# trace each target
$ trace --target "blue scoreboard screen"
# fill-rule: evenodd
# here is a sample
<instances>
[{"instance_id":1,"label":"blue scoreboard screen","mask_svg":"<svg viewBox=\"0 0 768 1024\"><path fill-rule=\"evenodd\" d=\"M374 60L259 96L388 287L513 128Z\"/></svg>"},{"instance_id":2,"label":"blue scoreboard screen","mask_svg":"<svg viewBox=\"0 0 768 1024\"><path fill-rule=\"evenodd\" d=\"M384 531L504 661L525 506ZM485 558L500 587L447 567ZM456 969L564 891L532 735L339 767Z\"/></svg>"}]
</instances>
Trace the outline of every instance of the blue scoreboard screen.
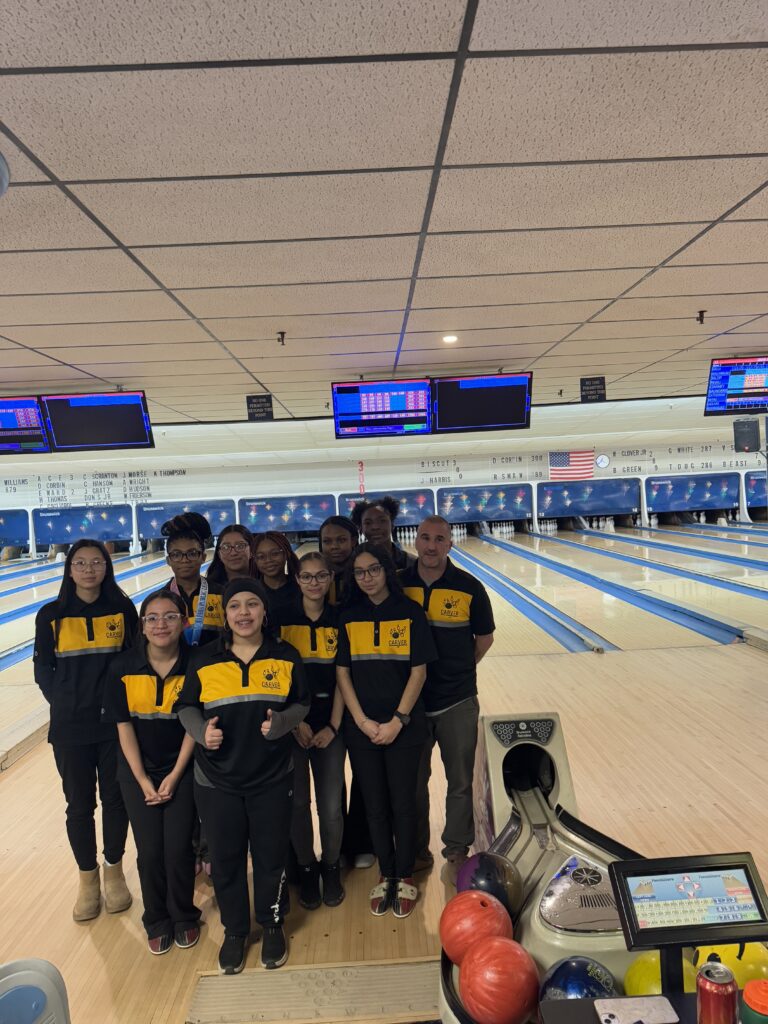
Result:
<instances>
[{"instance_id":1,"label":"blue scoreboard screen","mask_svg":"<svg viewBox=\"0 0 768 1024\"><path fill-rule=\"evenodd\" d=\"M431 433L430 383L428 378L390 381L365 381L332 384L335 434L337 438L422 435Z\"/></svg>"},{"instance_id":2,"label":"blue scoreboard screen","mask_svg":"<svg viewBox=\"0 0 768 1024\"><path fill-rule=\"evenodd\" d=\"M47 453L51 451L37 397L8 397L0 399L0 454L26 454Z\"/></svg>"},{"instance_id":3,"label":"blue scoreboard screen","mask_svg":"<svg viewBox=\"0 0 768 1024\"><path fill-rule=\"evenodd\" d=\"M712 359L705 406L705 415L720 415L768 412L768 356Z\"/></svg>"}]
</instances>

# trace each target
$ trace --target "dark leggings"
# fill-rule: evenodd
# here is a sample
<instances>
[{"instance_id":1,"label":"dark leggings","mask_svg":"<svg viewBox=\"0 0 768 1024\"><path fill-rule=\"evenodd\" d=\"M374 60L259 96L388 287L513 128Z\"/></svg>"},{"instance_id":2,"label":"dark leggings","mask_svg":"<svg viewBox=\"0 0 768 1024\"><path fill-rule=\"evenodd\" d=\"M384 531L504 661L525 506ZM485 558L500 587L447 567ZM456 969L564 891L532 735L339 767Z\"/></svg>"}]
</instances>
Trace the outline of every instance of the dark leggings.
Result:
<instances>
[{"instance_id":1,"label":"dark leggings","mask_svg":"<svg viewBox=\"0 0 768 1024\"><path fill-rule=\"evenodd\" d=\"M53 749L56 765L61 777L66 803L66 826L69 842L80 870L89 871L97 868L97 852L95 818L97 780L102 809L103 853L106 861L113 864L121 860L124 853L128 827L128 818L116 776L118 743L116 739L92 744L74 745L53 744Z\"/></svg>"}]
</instances>

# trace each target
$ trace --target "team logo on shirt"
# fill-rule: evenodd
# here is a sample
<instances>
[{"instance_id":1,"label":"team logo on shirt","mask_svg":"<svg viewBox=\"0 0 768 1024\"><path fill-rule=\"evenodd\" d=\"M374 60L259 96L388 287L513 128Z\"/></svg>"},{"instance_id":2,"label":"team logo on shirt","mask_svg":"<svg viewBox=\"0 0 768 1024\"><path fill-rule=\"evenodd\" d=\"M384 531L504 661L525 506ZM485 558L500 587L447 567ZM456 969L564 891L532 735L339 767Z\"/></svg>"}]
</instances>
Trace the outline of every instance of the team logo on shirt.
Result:
<instances>
[{"instance_id":1,"label":"team logo on shirt","mask_svg":"<svg viewBox=\"0 0 768 1024\"><path fill-rule=\"evenodd\" d=\"M184 680L183 677L179 677L178 681L173 685L172 696L173 704L179 698L183 685Z\"/></svg>"},{"instance_id":2,"label":"team logo on shirt","mask_svg":"<svg viewBox=\"0 0 768 1024\"><path fill-rule=\"evenodd\" d=\"M216 604L210 602L206 604L206 614L213 616L217 613L217 608Z\"/></svg>"},{"instance_id":3,"label":"team logo on shirt","mask_svg":"<svg viewBox=\"0 0 768 1024\"><path fill-rule=\"evenodd\" d=\"M452 594L449 594L443 601L442 617L451 617L455 618L459 616L459 598Z\"/></svg>"},{"instance_id":4,"label":"team logo on shirt","mask_svg":"<svg viewBox=\"0 0 768 1024\"><path fill-rule=\"evenodd\" d=\"M264 668L262 675L263 681L263 686L268 689L280 690L280 684L278 668L273 664Z\"/></svg>"},{"instance_id":5,"label":"team logo on shirt","mask_svg":"<svg viewBox=\"0 0 768 1024\"><path fill-rule=\"evenodd\" d=\"M122 622L118 620L110 620L106 623L107 637L109 639L122 639Z\"/></svg>"},{"instance_id":6,"label":"team logo on shirt","mask_svg":"<svg viewBox=\"0 0 768 1024\"><path fill-rule=\"evenodd\" d=\"M338 645L337 635L335 631L326 633L325 638L325 645L328 653L335 653Z\"/></svg>"},{"instance_id":7,"label":"team logo on shirt","mask_svg":"<svg viewBox=\"0 0 768 1024\"><path fill-rule=\"evenodd\" d=\"M408 642L407 636L408 630L406 624L393 624L389 630L389 635L390 639L389 644L390 647L406 647Z\"/></svg>"}]
</instances>

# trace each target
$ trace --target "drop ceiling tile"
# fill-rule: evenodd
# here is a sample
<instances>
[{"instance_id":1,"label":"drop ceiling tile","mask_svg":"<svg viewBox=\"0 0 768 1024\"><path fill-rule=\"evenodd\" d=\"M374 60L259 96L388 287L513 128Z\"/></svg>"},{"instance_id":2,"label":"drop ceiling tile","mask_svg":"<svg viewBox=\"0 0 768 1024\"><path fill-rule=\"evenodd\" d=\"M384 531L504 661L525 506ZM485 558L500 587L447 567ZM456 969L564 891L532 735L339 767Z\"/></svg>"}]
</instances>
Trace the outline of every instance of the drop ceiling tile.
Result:
<instances>
[{"instance_id":1,"label":"drop ceiling tile","mask_svg":"<svg viewBox=\"0 0 768 1024\"><path fill-rule=\"evenodd\" d=\"M0 253L0 292L5 295L67 292L118 291L135 289L154 290L156 286L125 254L115 249L103 251L94 251L18 253Z\"/></svg>"},{"instance_id":2,"label":"drop ceiling tile","mask_svg":"<svg viewBox=\"0 0 768 1024\"><path fill-rule=\"evenodd\" d=\"M83 74L5 78L3 87L6 116L20 138L59 176L65 179L122 178L421 165L433 163L453 67L451 61L430 61L143 72L139 73Z\"/></svg>"},{"instance_id":3,"label":"drop ceiling tile","mask_svg":"<svg viewBox=\"0 0 768 1024\"><path fill-rule=\"evenodd\" d=\"M551 325L490 328L476 330L466 330L462 332L459 342L451 347L442 341L443 332L434 332L426 331L418 332L408 331L408 344L417 343L422 347L461 350L480 344L491 344L495 347L502 346L517 346L536 343L549 344L559 340L571 328Z\"/></svg>"},{"instance_id":4,"label":"drop ceiling tile","mask_svg":"<svg viewBox=\"0 0 768 1024\"><path fill-rule=\"evenodd\" d=\"M267 340L276 342L278 331L286 331L286 348L292 338L313 338L361 336L399 332L403 318L401 310L390 313L364 313L333 316L315 315L247 318L213 319L203 322L220 340Z\"/></svg>"},{"instance_id":5,"label":"drop ceiling tile","mask_svg":"<svg viewBox=\"0 0 768 1024\"><path fill-rule=\"evenodd\" d=\"M411 332L425 330L459 334L464 330L476 330L499 327L533 325L572 325L581 323L601 308L604 302L585 301L581 302L563 302L516 305L486 306L422 310L413 310L409 316L408 328Z\"/></svg>"},{"instance_id":6,"label":"drop ceiling tile","mask_svg":"<svg viewBox=\"0 0 768 1024\"><path fill-rule=\"evenodd\" d=\"M0 234L0 250L60 248L71 248L85 246L111 247L113 243L79 209L56 188L42 187L11 188L2 200L2 230Z\"/></svg>"},{"instance_id":7,"label":"drop ceiling tile","mask_svg":"<svg viewBox=\"0 0 768 1024\"><path fill-rule=\"evenodd\" d=\"M751 223L732 221L727 221L716 226L672 261L673 265L736 263L759 261L765 261L768 250L768 223L756 222Z\"/></svg>"},{"instance_id":8,"label":"drop ceiling tile","mask_svg":"<svg viewBox=\"0 0 768 1024\"><path fill-rule=\"evenodd\" d=\"M209 340L204 331L195 322L188 320L173 321L77 324L57 324L38 326L16 326L11 329L5 329L15 340L34 347L57 349L83 345L118 346L138 344L167 343L171 344Z\"/></svg>"},{"instance_id":9,"label":"drop ceiling tile","mask_svg":"<svg viewBox=\"0 0 768 1024\"><path fill-rule=\"evenodd\" d=\"M397 281L371 281L340 284L308 284L279 287L251 287L177 290L176 295L197 317L210 318L229 316L279 316L305 314L329 314L403 309L408 294L409 282L404 279Z\"/></svg>"},{"instance_id":10,"label":"drop ceiling tile","mask_svg":"<svg viewBox=\"0 0 768 1024\"><path fill-rule=\"evenodd\" d=\"M152 0L133 0L129 16L120 0L105 0L89 9L85 18L80 0L60 0L54 5L24 4L16 17L9 19L0 42L0 67L230 60L447 50L457 46L465 7L464 0L435 0L414 5L406 0L358 0L353 4L323 0L288 2L284 0L226 0L226 4L203 0L177 0L159 5Z\"/></svg>"},{"instance_id":11,"label":"drop ceiling tile","mask_svg":"<svg viewBox=\"0 0 768 1024\"><path fill-rule=\"evenodd\" d=\"M33 393L39 393L39 385L43 383L50 383L52 387L56 387L60 381L77 381L85 385L91 383L98 388L103 382L94 382L93 378L74 367L62 366L55 364L48 366L37 365L33 366L3 368L3 380L4 386L12 385L16 388L31 388Z\"/></svg>"},{"instance_id":12,"label":"drop ceiling tile","mask_svg":"<svg viewBox=\"0 0 768 1024\"><path fill-rule=\"evenodd\" d=\"M191 359L173 358L171 352L166 352L166 361L152 361L145 363L139 354L140 350L133 350L135 357L134 361L90 363L86 366L89 372L118 379L128 376L150 379L154 377L182 377L194 375L202 379L232 372L242 374L241 368L223 352L220 357L199 360Z\"/></svg>"},{"instance_id":13,"label":"drop ceiling tile","mask_svg":"<svg viewBox=\"0 0 768 1024\"><path fill-rule=\"evenodd\" d=\"M629 320L641 318L660 319L677 317L695 319L699 309L705 310L705 327L710 317L745 316L755 313L768 312L768 292L758 292L745 294L725 295L710 294L705 296L683 297L638 298L630 297L618 301L597 317L598 321L613 320Z\"/></svg>"},{"instance_id":14,"label":"drop ceiling tile","mask_svg":"<svg viewBox=\"0 0 768 1024\"><path fill-rule=\"evenodd\" d=\"M54 367L58 364L50 359L44 354L16 347L7 347L0 350L0 371L4 378L6 369L23 367L32 368L45 366Z\"/></svg>"},{"instance_id":15,"label":"drop ceiling tile","mask_svg":"<svg viewBox=\"0 0 768 1024\"><path fill-rule=\"evenodd\" d=\"M26 157L18 147L3 135L0 142L0 150L5 158L9 168L11 182L45 181L49 180L37 167L33 162ZM5 31L0 39L0 48L5 37ZM6 19L5 26L6 30L10 19Z\"/></svg>"},{"instance_id":16,"label":"drop ceiling tile","mask_svg":"<svg viewBox=\"0 0 768 1024\"><path fill-rule=\"evenodd\" d=\"M175 243L190 243L389 234L420 231L430 179L429 171L215 181L195 181L84 186L73 189L83 202L124 242L130 246Z\"/></svg>"},{"instance_id":17,"label":"drop ceiling tile","mask_svg":"<svg viewBox=\"0 0 768 1024\"><path fill-rule=\"evenodd\" d=\"M483 335L477 338L475 344L468 344L448 346L429 336L425 339L423 335L408 335L402 350L411 354L421 353L426 358L430 358L434 354L444 353L456 361L477 359L479 354L484 354L490 359L501 357L507 361L511 360L521 363L542 354L552 346L548 343L520 344L494 344L490 335Z\"/></svg>"},{"instance_id":18,"label":"drop ceiling tile","mask_svg":"<svg viewBox=\"0 0 768 1024\"><path fill-rule=\"evenodd\" d=\"M764 291L768 291L768 263L758 264L692 267L681 267L675 266L662 268L632 292L632 297L687 295L701 295Z\"/></svg>"},{"instance_id":19,"label":"drop ceiling tile","mask_svg":"<svg viewBox=\"0 0 768 1024\"><path fill-rule=\"evenodd\" d=\"M441 175L429 231L474 230L614 224L648 224L679 221L708 222L718 217L768 176L768 158L747 160L719 160L446 170Z\"/></svg>"},{"instance_id":20,"label":"drop ceiling tile","mask_svg":"<svg viewBox=\"0 0 768 1024\"><path fill-rule=\"evenodd\" d=\"M643 5L617 6L610 0L576 0L565 6L543 5L535 0L517 0L513 19L507 0L484 0L479 8L472 36L472 49L533 49L561 47L624 46L761 41L765 40L765 8L761 0L726 0L722 3L703 5L692 0L683 0L671 5L665 0L651 0Z\"/></svg>"},{"instance_id":21,"label":"drop ceiling tile","mask_svg":"<svg viewBox=\"0 0 768 1024\"><path fill-rule=\"evenodd\" d=\"M229 356L218 344L210 343L179 343L174 347L167 344L131 346L127 345L103 347L99 345L83 347L54 348L46 351L51 355L76 365L90 367L94 365L118 367L126 364L151 364L175 358L187 365L192 366L202 360L220 359L229 362ZM147 372L152 372L152 365L147 365Z\"/></svg>"},{"instance_id":22,"label":"drop ceiling tile","mask_svg":"<svg viewBox=\"0 0 768 1024\"><path fill-rule=\"evenodd\" d=\"M710 324L699 325L693 318L677 319L663 319L655 320L641 319L606 322L592 322L579 329L573 337L581 340L592 339L666 337L675 335L684 336L697 335L705 337L711 335L714 330L724 331L743 324L743 317L736 316L715 317Z\"/></svg>"},{"instance_id":23,"label":"drop ceiling tile","mask_svg":"<svg viewBox=\"0 0 768 1024\"><path fill-rule=\"evenodd\" d=\"M616 353L616 352L633 353L640 351L644 353L655 352L665 353L671 351L675 351L688 346L692 343L697 343L697 339L689 337L650 337L639 339L631 338L623 339L619 338L604 340L575 340L581 338L581 331L573 339L559 344L555 350L555 354L587 356Z\"/></svg>"},{"instance_id":24,"label":"drop ceiling tile","mask_svg":"<svg viewBox=\"0 0 768 1024\"><path fill-rule=\"evenodd\" d=\"M517 162L538 160L593 159L751 152L755 139L768 135L768 109L764 101L768 56L764 50L675 52L469 60L465 69L446 155L446 163L476 163L480 152L486 162Z\"/></svg>"},{"instance_id":25,"label":"drop ceiling tile","mask_svg":"<svg viewBox=\"0 0 768 1024\"><path fill-rule=\"evenodd\" d=\"M347 374L356 372L359 367L383 367L392 368L388 353L376 352L359 352L354 355L354 370L350 370L350 360L346 356L329 354L298 356L292 358L291 363L293 370L287 368L285 357L275 356L254 359L248 358L242 360L247 369L260 377L260 372L296 372L303 373L316 370L326 370L338 378L338 373Z\"/></svg>"},{"instance_id":26,"label":"drop ceiling tile","mask_svg":"<svg viewBox=\"0 0 768 1024\"><path fill-rule=\"evenodd\" d=\"M102 321L164 319L182 319L184 315L178 306L162 292L118 292L110 294L0 297L0 325L63 323L69 324Z\"/></svg>"},{"instance_id":27,"label":"drop ceiling tile","mask_svg":"<svg viewBox=\"0 0 768 1024\"><path fill-rule=\"evenodd\" d=\"M655 266L691 237L691 229L684 227L644 227L622 229L576 230L444 236L430 236L426 239L420 273L426 276L441 276L461 274L507 274L517 272L588 269L599 267Z\"/></svg>"},{"instance_id":28,"label":"drop ceiling tile","mask_svg":"<svg viewBox=\"0 0 768 1024\"><path fill-rule=\"evenodd\" d=\"M408 237L349 240L326 242L292 242L277 244L142 249L139 254L143 262L158 275L166 286L175 289L218 286L315 282L342 280L362 280L369 278L411 277L416 249L416 238Z\"/></svg>"},{"instance_id":29,"label":"drop ceiling tile","mask_svg":"<svg viewBox=\"0 0 768 1024\"><path fill-rule=\"evenodd\" d=\"M505 303L538 302L612 298L638 279L643 274L640 269L617 271L586 271L574 273L490 275L479 277L418 279L413 304L415 308L490 305Z\"/></svg>"},{"instance_id":30,"label":"drop ceiling tile","mask_svg":"<svg viewBox=\"0 0 768 1024\"><path fill-rule=\"evenodd\" d=\"M398 334L387 334L368 337L318 338L301 339L295 338L288 339L284 348L280 347L274 339L266 341L227 341L227 348L239 359L243 360L251 358L272 357L278 356L289 364L293 358L322 353L348 357L353 364L358 352L370 353L375 352L390 353L394 356L398 340Z\"/></svg>"},{"instance_id":31,"label":"drop ceiling tile","mask_svg":"<svg viewBox=\"0 0 768 1024\"><path fill-rule=\"evenodd\" d=\"M764 188L761 192L742 207L731 217L734 220L756 218L768 219L768 188Z\"/></svg>"}]
</instances>

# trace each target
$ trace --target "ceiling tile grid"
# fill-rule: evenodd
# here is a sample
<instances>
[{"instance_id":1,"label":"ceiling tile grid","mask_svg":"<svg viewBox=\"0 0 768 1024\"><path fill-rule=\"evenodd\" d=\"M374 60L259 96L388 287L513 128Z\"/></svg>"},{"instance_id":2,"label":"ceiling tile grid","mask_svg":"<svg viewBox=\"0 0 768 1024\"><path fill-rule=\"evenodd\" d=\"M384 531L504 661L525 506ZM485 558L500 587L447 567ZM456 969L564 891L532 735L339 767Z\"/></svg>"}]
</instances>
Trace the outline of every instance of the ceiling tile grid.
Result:
<instances>
[{"instance_id":1,"label":"ceiling tile grid","mask_svg":"<svg viewBox=\"0 0 768 1024\"><path fill-rule=\"evenodd\" d=\"M129 387L146 389L155 422L244 420L246 394L272 390L277 418L327 416L331 380L532 368L537 402L578 402L580 376L605 373L611 398L700 393L713 355L768 351L768 106L768 27L763 0L652 0L634 8L601 0L576 0L569 6L500 0L362 0L354 5L318 0L189 0L188 4L106 0L85 12L81 0L9 0L0 44L0 149L11 166L12 186L0 203L0 361L4 390L12 394L58 384L77 390Z\"/></svg>"}]
</instances>

